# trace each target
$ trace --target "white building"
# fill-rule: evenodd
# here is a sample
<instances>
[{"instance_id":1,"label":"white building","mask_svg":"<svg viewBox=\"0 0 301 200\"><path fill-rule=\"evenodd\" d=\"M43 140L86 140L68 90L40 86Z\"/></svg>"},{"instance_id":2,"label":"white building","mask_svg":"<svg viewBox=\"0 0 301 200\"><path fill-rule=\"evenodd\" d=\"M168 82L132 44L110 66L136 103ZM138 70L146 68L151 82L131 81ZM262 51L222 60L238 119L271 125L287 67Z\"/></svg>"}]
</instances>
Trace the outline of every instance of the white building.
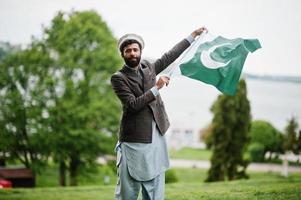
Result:
<instances>
[{"instance_id":1,"label":"white building","mask_svg":"<svg viewBox=\"0 0 301 200\"><path fill-rule=\"evenodd\" d=\"M204 144L200 141L199 127L194 127L190 125L189 127L187 123L181 122L177 122L179 123L173 123L166 134L167 143L169 148L172 149L178 150L184 147L200 148L204 148Z\"/></svg>"}]
</instances>

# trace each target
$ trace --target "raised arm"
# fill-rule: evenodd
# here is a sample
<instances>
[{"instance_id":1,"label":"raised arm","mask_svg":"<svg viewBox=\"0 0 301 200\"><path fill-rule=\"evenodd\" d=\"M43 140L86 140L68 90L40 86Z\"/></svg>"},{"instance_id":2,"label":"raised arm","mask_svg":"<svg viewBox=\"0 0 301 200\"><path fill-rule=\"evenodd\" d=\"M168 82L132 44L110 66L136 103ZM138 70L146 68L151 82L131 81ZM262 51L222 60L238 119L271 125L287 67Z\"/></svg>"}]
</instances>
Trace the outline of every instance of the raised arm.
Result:
<instances>
[{"instance_id":1,"label":"raised arm","mask_svg":"<svg viewBox=\"0 0 301 200\"><path fill-rule=\"evenodd\" d=\"M154 65L156 74L158 74L162 71L178 58L190 45L194 40L195 38L207 30L204 26L193 31L188 37L177 44L169 51L166 53L160 58L155 61Z\"/></svg>"}]
</instances>

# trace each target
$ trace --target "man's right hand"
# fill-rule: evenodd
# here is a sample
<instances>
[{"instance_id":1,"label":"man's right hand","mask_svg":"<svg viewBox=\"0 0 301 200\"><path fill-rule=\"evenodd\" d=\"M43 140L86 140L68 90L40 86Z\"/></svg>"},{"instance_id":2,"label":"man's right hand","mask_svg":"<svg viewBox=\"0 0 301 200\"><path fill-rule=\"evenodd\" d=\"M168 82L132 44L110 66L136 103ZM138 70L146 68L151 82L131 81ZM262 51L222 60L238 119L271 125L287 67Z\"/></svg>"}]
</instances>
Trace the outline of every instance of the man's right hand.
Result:
<instances>
[{"instance_id":1,"label":"man's right hand","mask_svg":"<svg viewBox=\"0 0 301 200\"><path fill-rule=\"evenodd\" d=\"M199 28L192 32L191 35L194 39L195 38L200 35L204 32L208 32L208 29L206 27L202 27L200 28Z\"/></svg>"},{"instance_id":2,"label":"man's right hand","mask_svg":"<svg viewBox=\"0 0 301 200\"><path fill-rule=\"evenodd\" d=\"M158 90L162 88L164 85L168 86L170 79L168 76L161 76L156 83L156 86Z\"/></svg>"}]
</instances>

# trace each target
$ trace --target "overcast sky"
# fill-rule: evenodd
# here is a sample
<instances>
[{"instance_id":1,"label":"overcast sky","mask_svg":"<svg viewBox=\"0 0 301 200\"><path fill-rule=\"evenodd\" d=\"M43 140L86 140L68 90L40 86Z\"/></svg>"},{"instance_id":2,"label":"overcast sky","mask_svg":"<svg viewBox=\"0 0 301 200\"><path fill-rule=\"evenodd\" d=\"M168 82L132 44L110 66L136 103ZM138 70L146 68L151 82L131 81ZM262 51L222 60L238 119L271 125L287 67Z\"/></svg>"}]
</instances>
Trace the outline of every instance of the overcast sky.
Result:
<instances>
[{"instance_id":1,"label":"overcast sky","mask_svg":"<svg viewBox=\"0 0 301 200\"><path fill-rule=\"evenodd\" d=\"M140 34L144 38L146 45L143 55L147 57L151 57L156 58L173 46L178 41L189 34L195 29L201 26L205 25L211 33L229 38L256 38L260 40L263 48L249 55L244 68L245 72L260 74L283 75L296 75L301 76L301 65L299 60L301 56L301 0L222 0L187 0L183 1L167 0L129 0L125 1L111 0L0 0L0 41L8 41L15 44L26 44L30 42L32 35L39 37L42 31L42 25L49 26L51 20L59 10L65 11L76 10L95 10L101 15L117 38L128 32L134 32Z\"/></svg>"}]
</instances>

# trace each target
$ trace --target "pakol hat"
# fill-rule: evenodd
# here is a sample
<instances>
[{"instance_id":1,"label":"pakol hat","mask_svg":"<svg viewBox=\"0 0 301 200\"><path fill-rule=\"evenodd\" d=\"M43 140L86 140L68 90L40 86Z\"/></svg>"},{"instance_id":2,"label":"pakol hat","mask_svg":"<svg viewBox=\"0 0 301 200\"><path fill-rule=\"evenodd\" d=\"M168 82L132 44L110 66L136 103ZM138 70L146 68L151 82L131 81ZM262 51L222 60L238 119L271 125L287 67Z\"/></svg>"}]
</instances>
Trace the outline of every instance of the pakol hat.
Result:
<instances>
[{"instance_id":1,"label":"pakol hat","mask_svg":"<svg viewBox=\"0 0 301 200\"><path fill-rule=\"evenodd\" d=\"M129 40L134 40L138 42L136 43L139 43L141 47L142 50L144 47L144 42L141 36L138 35L133 33L129 33L131 34L127 34L121 37L118 42L118 48L120 51L120 48L124 42L128 41Z\"/></svg>"}]
</instances>

